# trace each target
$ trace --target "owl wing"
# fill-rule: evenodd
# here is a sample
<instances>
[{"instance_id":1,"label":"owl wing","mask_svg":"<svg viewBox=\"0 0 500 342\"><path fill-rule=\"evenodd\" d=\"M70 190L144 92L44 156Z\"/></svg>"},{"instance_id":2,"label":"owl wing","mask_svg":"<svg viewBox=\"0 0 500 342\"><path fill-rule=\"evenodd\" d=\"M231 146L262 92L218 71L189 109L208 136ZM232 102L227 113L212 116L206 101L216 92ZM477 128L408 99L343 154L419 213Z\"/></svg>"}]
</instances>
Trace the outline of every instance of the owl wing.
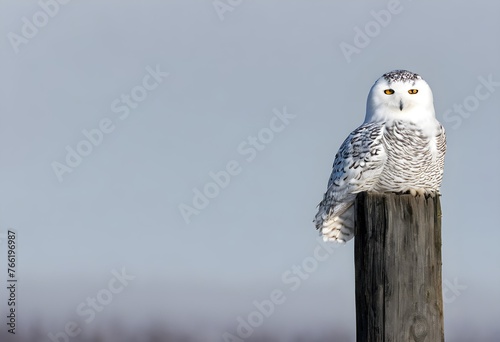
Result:
<instances>
[{"instance_id":1,"label":"owl wing","mask_svg":"<svg viewBox=\"0 0 500 342\"><path fill-rule=\"evenodd\" d=\"M444 162L446 151L446 135L444 127L440 124L438 133L436 137L436 142L438 154L437 159L438 157L438 168L439 166L438 174L438 178L437 182L439 188L440 187L442 182L444 167Z\"/></svg>"},{"instance_id":2,"label":"owl wing","mask_svg":"<svg viewBox=\"0 0 500 342\"><path fill-rule=\"evenodd\" d=\"M332 220L341 215L352 206L357 193L370 190L376 182L383 169L384 163L386 159L386 154L382 139L385 127L385 123L365 123L352 132L343 143L335 157L333 165L333 169L328 183L328 187L323 199L319 205L319 209L315 219L316 228L319 229L323 227L323 222Z\"/></svg>"}]
</instances>

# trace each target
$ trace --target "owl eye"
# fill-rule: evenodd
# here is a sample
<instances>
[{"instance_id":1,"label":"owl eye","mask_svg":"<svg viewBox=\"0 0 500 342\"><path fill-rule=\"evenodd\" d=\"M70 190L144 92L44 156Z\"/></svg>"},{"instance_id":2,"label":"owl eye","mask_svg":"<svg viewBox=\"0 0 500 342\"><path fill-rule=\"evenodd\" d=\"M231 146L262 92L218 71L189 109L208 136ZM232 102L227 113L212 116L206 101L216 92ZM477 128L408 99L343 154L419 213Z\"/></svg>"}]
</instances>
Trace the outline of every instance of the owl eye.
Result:
<instances>
[{"instance_id":1,"label":"owl eye","mask_svg":"<svg viewBox=\"0 0 500 342\"><path fill-rule=\"evenodd\" d=\"M407 93L412 94L417 94L418 93L418 89L411 89L407 91L409 92Z\"/></svg>"},{"instance_id":2,"label":"owl eye","mask_svg":"<svg viewBox=\"0 0 500 342\"><path fill-rule=\"evenodd\" d=\"M392 95L394 92L394 90L392 89L388 89L384 90L384 93L388 95Z\"/></svg>"}]
</instances>

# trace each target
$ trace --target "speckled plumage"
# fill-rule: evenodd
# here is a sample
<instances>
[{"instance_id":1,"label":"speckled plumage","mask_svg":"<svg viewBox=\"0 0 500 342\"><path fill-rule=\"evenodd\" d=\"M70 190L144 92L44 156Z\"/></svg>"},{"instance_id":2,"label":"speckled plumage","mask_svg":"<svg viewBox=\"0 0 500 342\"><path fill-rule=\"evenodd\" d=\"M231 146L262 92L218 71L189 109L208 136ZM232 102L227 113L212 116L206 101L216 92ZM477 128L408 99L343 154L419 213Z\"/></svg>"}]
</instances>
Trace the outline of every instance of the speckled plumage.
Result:
<instances>
[{"instance_id":1,"label":"speckled plumage","mask_svg":"<svg viewBox=\"0 0 500 342\"><path fill-rule=\"evenodd\" d=\"M445 130L436 119L433 104L432 92L426 82L417 74L403 70L396 70L385 74L376 81L368 96L366 117L364 123L350 134L341 146L335 158L327 189L314 221L325 240L344 242L352 238L354 231L354 218L353 203L357 193L364 191L385 192L407 192L417 195L438 195L442 179L446 147Z\"/></svg>"},{"instance_id":2,"label":"speckled plumage","mask_svg":"<svg viewBox=\"0 0 500 342\"><path fill-rule=\"evenodd\" d=\"M386 81L390 83L393 82L409 82L411 81L413 85L417 80L421 79L420 75L417 74L409 71L403 70L395 70L385 74L382 76Z\"/></svg>"}]
</instances>

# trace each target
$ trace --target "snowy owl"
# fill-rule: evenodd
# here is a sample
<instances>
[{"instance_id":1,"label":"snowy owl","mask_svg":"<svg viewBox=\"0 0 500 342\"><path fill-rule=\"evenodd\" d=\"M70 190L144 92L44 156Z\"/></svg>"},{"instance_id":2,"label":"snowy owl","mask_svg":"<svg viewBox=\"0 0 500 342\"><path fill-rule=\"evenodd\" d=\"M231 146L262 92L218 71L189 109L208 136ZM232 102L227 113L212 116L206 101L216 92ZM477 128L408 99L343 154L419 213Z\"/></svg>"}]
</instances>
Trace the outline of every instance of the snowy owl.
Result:
<instances>
[{"instance_id":1,"label":"snowy owl","mask_svg":"<svg viewBox=\"0 0 500 342\"><path fill-rule=\"evenodd\" d=\"M416 195L437 195L442 181L446 145L445 130L435 117L432 92L428 84L417 74L404 70L396 70L385 74L376 81L369 92L364 123L351 133L343 143L336 155L325 195L319 206L314 222L326 241L346 242L354 236L354 202L356 194L363 191L409 193Z\"/></svg>"}]
</instances>

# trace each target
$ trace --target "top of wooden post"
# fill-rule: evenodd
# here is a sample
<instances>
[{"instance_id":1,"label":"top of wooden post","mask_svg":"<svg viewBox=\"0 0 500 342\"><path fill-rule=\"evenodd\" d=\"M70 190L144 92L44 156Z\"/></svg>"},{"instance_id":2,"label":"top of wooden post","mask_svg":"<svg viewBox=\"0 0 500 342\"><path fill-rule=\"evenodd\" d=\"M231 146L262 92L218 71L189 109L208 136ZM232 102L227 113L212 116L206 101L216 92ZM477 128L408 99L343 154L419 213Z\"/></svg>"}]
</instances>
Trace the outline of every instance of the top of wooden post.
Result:
<instances>
[{"instance_id":1,"label":"top of wooden post","mask_svg":"<svg viewBox=\"0 0 500 342\"><path fill-rule=\"evenodd\" d=\"M355 249L357 340L365 342L384 342L388 341L399 342L444 342L442 289L441 284L441 215L439 196L429 197L390 193L359 193L355 202Z\"/></svg>"}]
</instances>

